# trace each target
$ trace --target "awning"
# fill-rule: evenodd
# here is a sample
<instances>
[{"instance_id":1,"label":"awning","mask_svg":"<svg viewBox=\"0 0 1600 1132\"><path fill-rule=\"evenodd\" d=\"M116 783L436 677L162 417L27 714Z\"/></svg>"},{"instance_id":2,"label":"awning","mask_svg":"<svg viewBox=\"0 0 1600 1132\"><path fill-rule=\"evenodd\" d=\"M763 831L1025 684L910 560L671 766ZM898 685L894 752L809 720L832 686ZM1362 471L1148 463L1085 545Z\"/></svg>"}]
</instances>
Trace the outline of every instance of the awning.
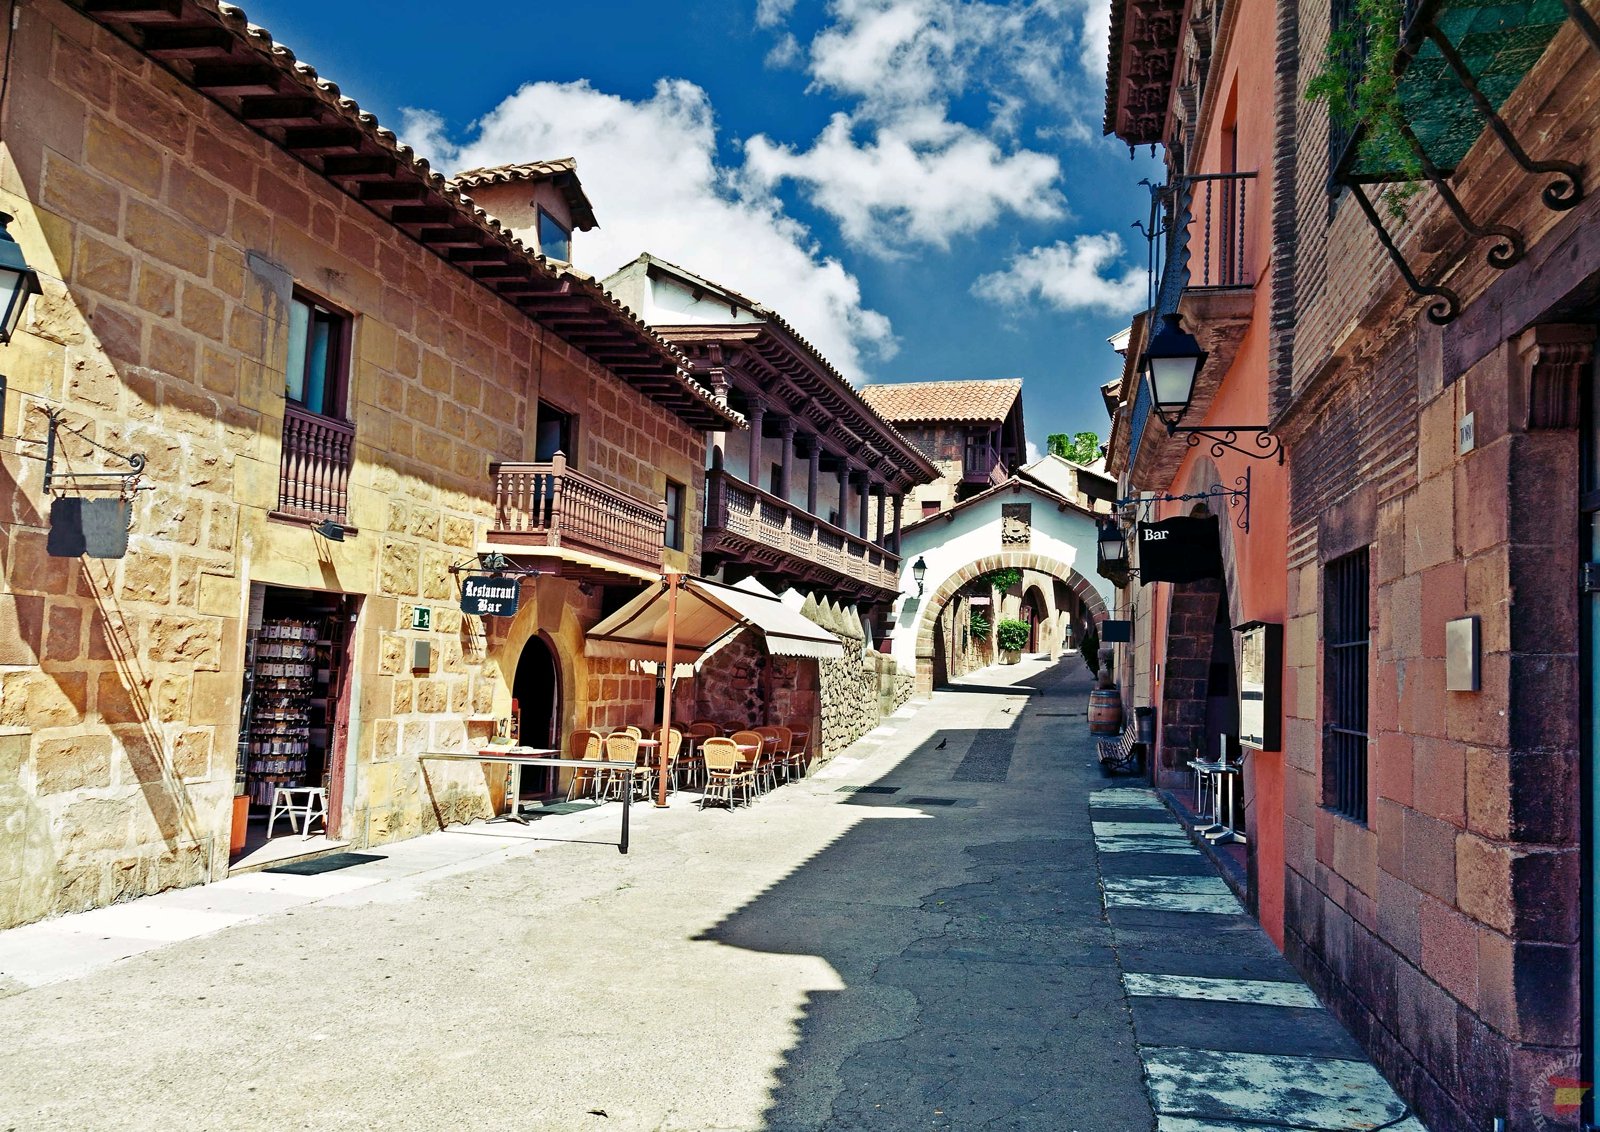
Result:
<instances>
[{"instance_id":1,"label":"awning","mask_svg":"<svg viewBox=\"0 0 1600 1132\"><path fill-rule=\"evenodd\" d=\"M789 607L752 578L732 586L685 575L678 589L673 665L693 664L744 629L753 628L763 635L770 654L822 659L842 659L845 650L836 637ZM658 663L664 660L668 623L668 586L663 580L647 589L588 631L585 652L589 656L627 658Z\"/></svg>"}]
</instances>

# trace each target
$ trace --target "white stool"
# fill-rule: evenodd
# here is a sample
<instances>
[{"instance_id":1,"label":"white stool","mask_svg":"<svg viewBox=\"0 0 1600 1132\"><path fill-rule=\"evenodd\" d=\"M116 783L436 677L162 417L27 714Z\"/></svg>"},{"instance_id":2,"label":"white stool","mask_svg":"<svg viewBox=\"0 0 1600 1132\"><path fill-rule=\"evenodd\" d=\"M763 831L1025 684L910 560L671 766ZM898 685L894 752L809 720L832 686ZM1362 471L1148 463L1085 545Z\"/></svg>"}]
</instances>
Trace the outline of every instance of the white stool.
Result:
<instances>
[{"instance_id":1,"label":"white stool","mask_svg":"<svg viewBox=\"0 0 1600 1132\"><path fill-rule=\"evenodd\" d=\"M311 835L310 826L313 819L321 818L324 835L327 831L327 815L326 792L323 787L276 787L266 835L271 838L276 820L281 816L286 817L293 833L301 833L307 840ZM297 826L297 818L302 824Z\"/></svg>"}]
</instances>

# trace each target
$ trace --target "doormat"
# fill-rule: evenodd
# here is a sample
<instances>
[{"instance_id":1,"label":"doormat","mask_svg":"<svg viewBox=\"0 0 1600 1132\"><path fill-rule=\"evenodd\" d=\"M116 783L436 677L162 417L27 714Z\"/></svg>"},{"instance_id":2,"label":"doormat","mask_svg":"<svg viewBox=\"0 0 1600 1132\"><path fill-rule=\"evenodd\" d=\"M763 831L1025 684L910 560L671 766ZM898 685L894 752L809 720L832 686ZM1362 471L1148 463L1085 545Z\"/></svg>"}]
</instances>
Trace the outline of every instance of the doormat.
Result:
<instances>
[{"instance_id":1,"label":"doormat","mask_svg":"<svg viewBox=\"0 0 1600 1132\"><path fill-rule=\"evenodd\" d=\"M340 870L358 865L387 859L385 855L343 852L273 867L260 870L266 873L277 873L299 875L315 875Z\"/></svg>"},{"instance_id":2,"label":"doormat","mask_svg":"<svg viewBox=\"0 0 1600 1132\"><path fill-rule=\"evenodd\" d=\"M554 816L582 812L586 810L598 808L599 803L582 801L572 801L525 807L520 812L523 817L531 820L549 816Z\"/></svg>"},{"instance_id":3,"label":"doormat","mask_svg":"<svg viewBox=\"0 0 1600 1132\"><path fill-rule=\"evenodd\" d=\"M873 794L893 794L899 792L900 787L892 786L842 786L835 792L848 793Z\"/></svg>"}]
</instances>

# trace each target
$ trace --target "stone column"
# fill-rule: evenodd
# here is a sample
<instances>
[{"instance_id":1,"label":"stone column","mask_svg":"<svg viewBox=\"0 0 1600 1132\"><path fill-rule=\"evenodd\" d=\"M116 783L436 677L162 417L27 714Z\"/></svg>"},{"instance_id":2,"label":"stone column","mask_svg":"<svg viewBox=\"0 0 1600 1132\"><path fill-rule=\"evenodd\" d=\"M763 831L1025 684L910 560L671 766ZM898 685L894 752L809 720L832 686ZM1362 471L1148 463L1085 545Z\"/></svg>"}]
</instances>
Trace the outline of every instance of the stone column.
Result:
<instances>
[{"instance_id":1,"label":"stone column","mask_svg":"<svg viewBox=\"0 0 1600 1132\"><path fill-rule=\"evenodd\" d=\"M869 539L869 501L872 484L870 471L863 471L861 478L861 488L858 502L859 518L859 528L857 532L863 540Z\"/></svg>"},{"instance_id":2,"label":"stone column","mask_svg":"<svg viewBox=\"0 0 1600 1132\"><path fill-rule=\"evenodd\" d=\"M849 485L852 467L850 460L846 457L841 457L837 472L839 492L838 525L843 529L848 530L848 507Z\"/></svg>"},{"instance_id":3,"label":"stone column","mask_svg":"<svg viewBox=\"0 0 1600 1132\"><path fill-rule=\"evenodd\" d=\"M796 429L796 422L791 415L783 420L781 428L782 442L781 474L782 480L782 498L787 502L792 502L794 456Z\"/></svg>"},{"instance_id":4,"label":"stone column","mask_svg":"<svg viewBox=\"0 0 1600 1132\"><path fill-rule=\"evenodd\" d=\"M807 500L806 507L808 512L815 517L818 507L818 490L821 452L820 439L816 434L809 434L808 445Z\"/></svg>"},{"instance_id":5,"label":"stone column","mask_svg":"<svg viewBox=\"0 0 1600 1132\"><path fill-rule=\"evenodd\" d=\"M750 428L747 467L747 482L760 489L763 485L761 474L762 448L762 432L766 406L764 400L758 396L752 396L749 401L748 416Z\"/></svg>"},{"instance_id":6,"label":"stone column","mask_svg":"<svg viewBox=\"0 0 1600 1132\"><path fill-rule=\"evenodd\" d=\"M901 553L901 535L903 508L905 497L903 493L899 493L894 496L893 515L893 552L897 555Z\"/></svg>"},{"instance_id":7,"label":"stone column","mask_svg":"<svg viewBox=\"0 0 1600 1132\"><path fill-rule=\"evenodd\" d=\"M886 534L886 520L887 484L880 483L874 486L877 500L877 510L875 534L875 542L881 547L885 547L887 543Z\"/></svg>"}]
</instances>

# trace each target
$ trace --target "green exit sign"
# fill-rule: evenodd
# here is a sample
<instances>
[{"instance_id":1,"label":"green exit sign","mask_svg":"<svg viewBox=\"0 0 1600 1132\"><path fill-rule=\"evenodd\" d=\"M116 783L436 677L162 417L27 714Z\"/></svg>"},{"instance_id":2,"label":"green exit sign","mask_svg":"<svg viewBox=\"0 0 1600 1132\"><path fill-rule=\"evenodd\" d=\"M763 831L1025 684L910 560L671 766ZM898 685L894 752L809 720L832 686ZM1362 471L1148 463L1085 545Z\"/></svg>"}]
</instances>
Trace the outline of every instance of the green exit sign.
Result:
<instances>
[{"instance_id":1,"label":"green exit sign","mask_svg":"<svg viewBox=\"0 0 1600 1132\"><path fill-rule=\"evenodd\" d=\"M413 607L411 611L411 630L431 631L432 610L428 607Z\"/></svg>"}]
</instances>

